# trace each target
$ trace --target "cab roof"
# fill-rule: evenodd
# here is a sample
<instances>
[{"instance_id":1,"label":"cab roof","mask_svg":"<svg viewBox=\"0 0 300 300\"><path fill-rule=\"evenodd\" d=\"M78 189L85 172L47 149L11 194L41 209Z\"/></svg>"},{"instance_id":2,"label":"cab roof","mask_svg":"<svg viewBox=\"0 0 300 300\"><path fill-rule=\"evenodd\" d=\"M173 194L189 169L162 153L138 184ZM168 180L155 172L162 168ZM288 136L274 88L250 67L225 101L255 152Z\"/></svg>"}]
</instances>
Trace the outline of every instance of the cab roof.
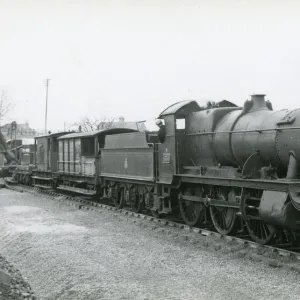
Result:
<instances>
[{"instance_id":1,"label":"cab roof","mask_svg":"<svg viewBox=\"0 0 300 300\"><path fill-rule=\"evenodd\" d=\"M202 110L213 108L228 107L236 107L238 106L228 100L224 100L217 102L213 102L213 105L209 100L204 106L200 106L198 102L195 100L185 100L175 103L168 107L160 114L158 118L161 118L168 115L176 115L177 118L185 118L188 114ZM208 106L208 103L211 103L211 106Z\"/></svg>"},{"instance_id":2,"label":"cab roof","mask_svg":"<svg viewBox=\"0 0 300 300\"><path fill-rule=\"evenodd\" d=\"M200 106L198 105L197 101L193 100L184 100L186 101L181 101L174 104L173 104L165 109L159 116L159 118L169 115L175 115L176 113L176 117L181 118L183 118L188 114L195 111L199 111L200 110Z\"/></svg>"},{"instance_id":3,"label":"cab roof","mask_svg":"<svg viewBox=\"0 0 300 300\"><path fill-rule=\"evenodd\" d=\"M35 136L34 139L36 139L48 137L55 137L64 135L69 134L75 131L69 131L67 132L59 132L47 134L42 135L38 136Z\"/></svg>"},{"instance_id":4,"label":"cab roof","mask_svg":"<svg viewBox=\"0 0 300 300\"><path fill-rule=\"evenodd\" d=\"M98 135L105 135L123 133L134 132L138 132L138 130L136 130L128 128L113 128L109 129L104 129L88 132L84 132L70 133L59 137L58 140L64 139L83 138L94 137Z\"/></svg>"}]
</instances>

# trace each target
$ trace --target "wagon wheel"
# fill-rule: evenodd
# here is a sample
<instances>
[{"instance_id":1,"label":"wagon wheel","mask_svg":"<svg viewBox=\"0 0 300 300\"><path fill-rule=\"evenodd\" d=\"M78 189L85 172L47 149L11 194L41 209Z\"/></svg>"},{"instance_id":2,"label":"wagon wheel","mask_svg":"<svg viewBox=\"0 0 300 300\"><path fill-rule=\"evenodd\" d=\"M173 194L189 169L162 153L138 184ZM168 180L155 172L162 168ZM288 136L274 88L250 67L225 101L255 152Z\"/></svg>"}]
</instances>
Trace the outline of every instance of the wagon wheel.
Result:
<instances>
[{"instance_id":1,"label":"wagon wheel","mask_svg":"<svg viewBox=\"0 0 300 300\"><path fill-rule=\"evenodd\" d=\"M113 198L114 204L116 208L121 209L124 207L125 197L124 192L124 188L119 188L121 189L117 189Z\"/></svg>"},{"instance_id":2,"label":"wagon wheel","mask_svg":"<svg viewBox=\"0 0 300 300\"><path fill-rule=\"evenodd\" d=\"M52 187L53 189L57 189L58 185L58 179L57 178L53 178L52 183Z\"/></svg>"},{"instance_id":3,"label":"wagon wheel","mask_svg":"<svg viewBox=\"0 0 300 300\"><path fill-rule=\"evenodd\" d=\"M163 216L157 211L151 210L151 213L154 218L160 218Z\"/></svg>"},{"instance_id":4,"label":"wagon wheel","mask_svg":"<svg viewBox=\"0 0 300 300\"><path fill-rule=\"evenodd\" d=\"M32 185L32 181L31 176L28 175L28 179L27 182L30 187Z\"/></svg>"},{"instance_id":5,"label":"wagon wheel","mask_svg":"<svg viewBox=\"0 0 300 300\"><path fill-rule=\"evenodd\" d=\"M111 185L110 187L106 188L105 193L105 197L110 200L112 200L113 196L114 193L113 188Z\"/></svg>"},{"instance_id":6,"label":"wagon wheel","mask_svg":"<svg viewBox=\"0 0 300 300\"><path fill-rule=\"evenodd\" d=\"M141 212L144 206L145 195L141 192L137 192L139 193L134 194L134 198L131 203L132 203L132 210L137 213Z\"/></svg>"},{"instance_id":7,"label":"wagon wheel","mask_svg":"<svg viewBox=\"0 0 300 300\"><path fill-rule=\"evenodd\" d=\"M260 244L267 244L271 242L275 234L275 228L271 225L265 223L259 216L258 209L260 202L262 192L259 190L249 191L251 190L243 190L241 200L241 212L248 231L250 235L253 240Z\"/></svg>"},{"instance_id":8,"label":"wagon wheel","mask_svg":"<svg viewBox=\"0 0 300 300\"><path fill-rule=\"evenodd\" d=\"M190 226L194 226L198 224L203 223L205 219L205 207L203 203L193 201L185 200L181 199L181 194L178 195L180 212L182 218L187 225Z\"/></svg>"},{"instance_id":9,"label":"wagon wheel","mask_svg":"<svg viewBox=\"0 0 300 300\"><path fill-rule=\"evenodd\" d=\"M150 209L151 213L154 218L161 218L165 215L158 212L162 210L161 202L160 204L159 202L159 206L161 207L155 209L154 211L153 207L154 209L154 201L155 203L154 195L150 193L147 193L145 197L145 205Z\"/></svg>"},{"instance_id":10,"label":"wagon wheel","mask_svg":"<svg viewBox=\"0 0 300 300\"><path fill-rule=\"evenodd\" d=\"M227 207L210 206L210 213L213 224L215 228L219 233L224 235L235 234L238 224L236 216L237 210L238 209ZM234 191L230 191L226 197L226 193L223 193L219 191L217 196L217 200L223 200L225 204L229 202L231 203L235 202L235 195Z\"/></svg>"}]
</instances>

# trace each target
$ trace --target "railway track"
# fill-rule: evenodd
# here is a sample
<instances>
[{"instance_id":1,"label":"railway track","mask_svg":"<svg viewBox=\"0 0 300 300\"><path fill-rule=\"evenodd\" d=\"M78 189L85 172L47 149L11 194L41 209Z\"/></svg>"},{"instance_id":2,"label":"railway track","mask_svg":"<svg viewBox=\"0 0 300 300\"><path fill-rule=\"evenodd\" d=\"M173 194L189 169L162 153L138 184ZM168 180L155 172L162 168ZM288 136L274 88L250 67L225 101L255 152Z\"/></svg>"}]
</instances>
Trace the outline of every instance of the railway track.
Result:
<instances>
[{"instance_id":1,"label":"railway track","mask_svg":"<svg viewBox=\"0 0 300 300\"><path fill-rule=\"evenodd\" d=\"M266 245L261 245L250 240L248 236L224 236L208 228L190 227L184 224L177 218L165 219L159 219L143 213L137 213L124 209L118 209L111 205L97 202L88 197L72 196L64 194L51 190L46 190L39 188L29 186L12 184L6 181L4 187L19 192L26 192L36 194L41 194L54 201L61 201L68 205L77 207L78 209L95 211L100 210L105 210L125 215L131 221L140 225L151 226L155 229L159 229L162 234L171 234L174 238L178 238L182 241L191 243L195 245L199 244L203 246L208 247L215 251L219 251L229 253L238 253L238 256L248 257L253 260L263 262L273 267L283 267L300 273L300 249L287 244L274 246ZM145 225L146 222L150 225Z\"/></svg>"}]
</instances>

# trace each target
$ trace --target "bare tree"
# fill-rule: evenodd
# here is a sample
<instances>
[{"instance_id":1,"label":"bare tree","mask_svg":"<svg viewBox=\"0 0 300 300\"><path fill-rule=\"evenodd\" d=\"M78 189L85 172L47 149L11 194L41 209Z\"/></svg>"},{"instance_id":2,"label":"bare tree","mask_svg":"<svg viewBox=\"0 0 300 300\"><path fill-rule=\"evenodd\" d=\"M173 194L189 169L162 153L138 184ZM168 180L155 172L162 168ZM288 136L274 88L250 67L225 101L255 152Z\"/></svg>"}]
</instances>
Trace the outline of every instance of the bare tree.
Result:
<instances>
[{"instance_id":1,"label":"bare tree","mask_svg":"<svg viewBox=\"0 0 300 300\"><path fill-rule=\"evenodd\" d=\"M92 118L85 116L87 117L82 118L79 122L73 123L70 127L70 128L75 129L81 129L81 131L86 132L98 130L107 129L118 127L119 127L119 122L115 122L115 118L106 118L106 117L101 119L96 117L92 117Z\"/></svg>"},{"instance_id":2,"label":"bare tree","mask_svg":"<svg viewBox=\"0 0 300 300\"><path fill-rule=\"evenodd\" d=\"M98 124L97 129L100 130L104 129L108 129L120 127L123 125L118 121L116 121L116 118L105 118L101 120Z\"/></svg>"},{"instance_id":3,"label":"bare tree","mask_svg":"<svg viewBox=\"0 0 300 300\"><path fill-rule=\"evenodd\" d=\"M12 107L12 103L10 99L8 97L7 92L2 90L0 94L0 124L1 122L7 114L11 111Z\"/></svg>"}]
</instances>

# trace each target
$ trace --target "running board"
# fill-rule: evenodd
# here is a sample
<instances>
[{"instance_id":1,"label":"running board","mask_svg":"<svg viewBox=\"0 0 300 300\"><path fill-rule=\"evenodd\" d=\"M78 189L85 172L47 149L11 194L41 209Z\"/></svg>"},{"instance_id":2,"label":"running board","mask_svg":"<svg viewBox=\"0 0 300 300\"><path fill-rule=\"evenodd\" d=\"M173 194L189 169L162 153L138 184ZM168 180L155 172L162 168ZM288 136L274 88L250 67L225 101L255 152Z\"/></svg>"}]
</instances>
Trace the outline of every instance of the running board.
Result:
<instances>
[{"instance_id":1,"label":"running board","mask_svg":"<svg viewBox=\"0 0 300 300\"><path fill-rule=\"evenodd\" d=\"M59 190L63 190L77 193L85 195L93 196L96 195L96 191L91 191L81 188L72 187L70 186L61 185L56 188Z\"/></svg>"},{"instance_id":2,"label":"running board","mask_svg":"<svg viewBox=\"0 0 300 300\"><path fill-rule=\"evenodd\" d=\"M39 184L34 184L33 186L37 188L44 189L48 189L48 190L52 189L53 191L53 187L49 186L47 186Z\"/></svg>"},{"instance_id":3,"label":"running board","mask_svg":"<svg viewBox=\"0 0 300 300\"><path fill-rule=\"evenodd\" d=\"M32 175L32 179L35 179L48 181L53 180L52 176L51 178L47 177L33 176Z\"/></svg>"}]
</instances>

